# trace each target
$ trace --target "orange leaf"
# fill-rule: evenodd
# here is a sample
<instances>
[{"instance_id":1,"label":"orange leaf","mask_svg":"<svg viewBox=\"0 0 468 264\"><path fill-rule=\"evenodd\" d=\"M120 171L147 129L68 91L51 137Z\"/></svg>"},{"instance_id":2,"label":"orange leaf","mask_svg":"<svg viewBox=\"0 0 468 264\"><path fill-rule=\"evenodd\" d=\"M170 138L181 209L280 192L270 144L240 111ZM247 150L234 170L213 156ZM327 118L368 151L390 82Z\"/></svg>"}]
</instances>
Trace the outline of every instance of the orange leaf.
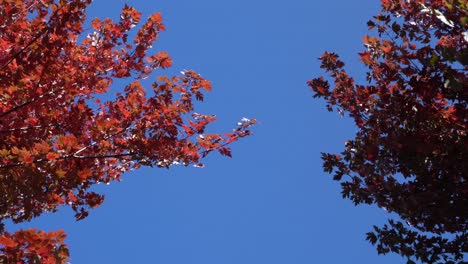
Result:
<instances>
[{"instance_id":1,"label":"orange leaf","mask_svg":"<svg viewBox=\"0 0 468 264\"><path fill-rule=\"evenodd\" d=\"M17 243L15 241L8 237L4 236L0 236L0 244L1 244L8 248L13 248L17 246Z\"/></svg>"},{"instance_id":2,"label":"orange leaf","mask_svg":"<svg viewBox=\"0 0 468 264\"><path fill-rule=\"evenodd\" d=\"M85 180L92 175L92 171L88 168L85 168L85 169L78 172L78 176L81 180Z\"/></svg>"},{"instance_id":3,"label":"orange leaf","mask_svg":"<svg viewBox=\"0 0 468 264\"><path fill-rule=\"evenodd\" d=\"M151 57L146 57L145 60L149 63L153 62L155 60Z\"/></svg>"},{"instance_id":4,"label":"orange leaf","mask_svg":"<svg viewBox=\"0 0 468 264\"><path fill-rule=\"evenodd\" d=\"M391 46L380 46L380 49L386 53L391 53L389 52L393 49L392 48Z\"/></svg>"},{"instance_id":5,"label":"orange leaf","mask_svg":"<svg viewBox=\"0 0 468 264\"><path fill-rule=\"evenodd\" d=\"M172 63L172 59L170 58L168 53L166 52L159 52L158 54L154 55L154 59L155 59L160 62L159 63L160 67L164 69L164 68L168 68L171 67Z\"/></svg>"},{"instance_id":6,"label":"orange leaf","mask_svg":"<svg viewBox=\"0 0 468 264\"><path fill-rule=\"evenodd\" d=\"M92 24L93 29L98 30L101 26L102 23L101 22L99 18L94 18L96 19L92 20L91 24Z\"/></svg>"},{"instance_id":7,"label":"orange leaf","mask_svg":"<svg viewBox=\"0 0 468 264\"><path fill-rule=\"evenodd\" d=\"M58 160L56 159L60 156L56 153L54 152L49 152L46 156L46 157L49 161L53 161Z\"/></svg>"},{"instance_id":8,"label":"orange leaf","mask_svg":"<svg viewBox=\"0 0 468 264\"><path fill-rule=\"evenodd\" d=\"M152 15L151 15L149 19L149 20L153 22L160 23L162 22L162 17L160 13L156 13Z\"/></svg>"},{"instance_id":9,"label":"orange leaf","mask_svg":"<svg viewBox=\"0 0 468 264\"><path fill-rule=\"evenodd\" d=\"M359 53L360 57L360 61L361 61L367 65L371 64L372 62L372 60L369 52L362 52L364 53Z\"/></svg>"},{"instance_id":10,"label":"orange leaf","mask_svg":"<svg viewBox=\"0 0 468 264\"><path fill-rule=\"evenodd\" d=\"M367 44L372 45L378 42L379 39L376 37L370 37L367 35L363 37L362 40L363 42Z\"/></svg>"},{"instance_id":11,"label":"orange leaf","mask_svg":"<svg viewBox=\"0 0 468 264\"><path fill-rule=\"evenodd\" d=\"M68 194L68 196L70 200L72 203L76 203L78 200L72 191L71 190Z\"/></svg>"},{"instance_id":12,"label":"orange leaf","mask_svg":"<svg viewBox=\"0 0 468 264\"><path fill-rule=\"evenodd\" d=\"M66 174L67 173L63 170L59 168L59 169L55 171L56 175L60 178L63 178Z\"/></svg>"},{"instance_id":13,"label":"orange leaf","mask_svg":"<svg viewBox=\"0 0 468 264\"><path fill-rule=\"evenodd\" d=\"M30 164L34 162L34 160L33 156L29 155L30 154L26 154L26 155L22 157L23 162L28 163L26 164Z\"/></svg>"},{"instance_id":14,"label":"orange leaf","mask_svg":"<svg viewBox=\"0 0 468 264\"><path fill-rule=\"evenodd\" d=\"M212 89L211 82L207 80L202 80L201 79L200 84L203 88L203 89L207 91L211 91Z\"/></svg>"}]
</instances>

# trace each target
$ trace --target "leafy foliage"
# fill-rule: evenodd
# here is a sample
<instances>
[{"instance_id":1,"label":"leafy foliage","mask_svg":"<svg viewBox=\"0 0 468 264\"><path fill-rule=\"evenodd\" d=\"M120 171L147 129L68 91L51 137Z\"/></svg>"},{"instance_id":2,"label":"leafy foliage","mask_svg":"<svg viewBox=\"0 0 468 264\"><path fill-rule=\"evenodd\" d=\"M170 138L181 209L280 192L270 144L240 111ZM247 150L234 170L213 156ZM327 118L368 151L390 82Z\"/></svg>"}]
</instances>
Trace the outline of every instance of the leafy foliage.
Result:
<instances>
[{"instance_id":1,"label":"leafy foliage","mask_svg":"<svg viewBox=\"0 0 468 264\"><path fill-rule=\"evenodd\" d=\"M249 128L256 120L243 119L230 134L205 134L205 127L216 119L213 115L205 115L194 112L194 100L203 101L203 92L212 90L210 82L193 71L186 71L180 76L171 77L161 76L147 89L143 81L157 69L169 68L172 62L167 53L148 54L164 27L160 13L152 14L137 31L133 40L129 40L129 31L141 22L141 13L126 5L122 10L119 21L93 19L89 31L83 28L87 7L92 0L0 0L0 112L0 260L4 263L60 263L66 261L68 252L63 241L65 235L61 232L46 233L34 230L19 231L11 234L4 230L2 222L8 218L17 223L30 220L46 212L56 211L59 206L69 206L75 211L77 220L85 218L90 208L98 207L103 201L104 196L88 190L92 185L121 179L122 173L144 166L168 167L177 164L200 166L201 159L214 150L231 157L228 144L250 134ZM129 82L113 100L101 102L102 95L109 93L112 84L117 78Z\"/></svg>"},{"instance_id":2,"label":"leafy foliage","mask_svg":"<svg viewBox=\"0 0 468 264\"><path fill-rule=\"evenodd\" d=\"M467 108L468 92L467 66L468 62L468 2L463 0L437 0L433 1L413 0L381 0L382 12L368 22L369 30L377 30L376 36L365 36L363 40L366 48L359 56L368 69L366 77L368 84L360 86L344 69L344 64L335 53L325 52L321 58L322 68L330 74L333 85L323 77L316 78L308 82L315 96L326 100L329 111L347 112L358 128L355 138L346 142L344 151L339 154L322 153L324 171L333 174L333 179L341 182L343 197L351 199L355 204L375 204L389 212L396 213L402 221L390 220L388 226L374 227L374 231L367 234L367 239L376 246L380 254L395 252L408 258L410 264L415 260L431 263L439 262L450 263L461 262L468 249L467 191L468 157L468 112Z\"/></svg>"},{"instance_id":3,"label":"leafy foliage","mask_svg":"<svg viewBox=\"0 0 468 264\"><path fill-rule=\"evenodd\" d=\"M2 246L2 253L5 254L1 257L2 263L46 263L53 264L65 262L68 258L69 253L64 242L66 236L63 231L51 232L47 233L43 231L38 231L34 229L30 229L26 230L20 230L11 235L6 231L0 238L0 243Z\"/></svg>"}]
</instances>

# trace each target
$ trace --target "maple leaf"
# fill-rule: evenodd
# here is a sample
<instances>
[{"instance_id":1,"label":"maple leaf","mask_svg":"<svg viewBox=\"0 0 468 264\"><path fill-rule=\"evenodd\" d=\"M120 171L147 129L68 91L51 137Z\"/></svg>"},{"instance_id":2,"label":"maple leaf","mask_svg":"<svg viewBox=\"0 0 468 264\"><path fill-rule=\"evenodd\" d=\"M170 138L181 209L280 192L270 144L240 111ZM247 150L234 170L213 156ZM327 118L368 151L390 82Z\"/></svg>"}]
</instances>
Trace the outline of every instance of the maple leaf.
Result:
<instances>
[{"instance_id":1,"label":"maple leaf","mask_svg":"<svg viewBox=\"0 0 468 264\"><path fill-rule=\"evenodd\" d=\"M2 245L8 248L13 248L17 246L17 243L12 239L3 235L1 236L0 237L0 245Z\"/></svg>"},{"instance_id":2,"label":"maple leaf","mask_svg":"<svg viewBox=\"0 0 468 264\"><path fill-rule=\"evenodd\" d=\"M84 168L86 169L81 170L78 172L78 176L81 180L85 180L92 175L92 171L88 168Z\"/></svg>"},{"instance_id":3,"label":"maple leaf","mask_svg":"<svg viewBox=\"0 0 468 264\"><path fill-rule=\"evenodd\" d=\"M49 161L53 161L57 160L58 157L59 159L59 155L57 153L53 152L48 152L50 153L47 153L46 157Z\"/></svg>"},{"instance_id":4,"label":"maple leaf","mask_svg":"<svg viewBox=\"0 0 468 264\"><path fill-rule=\"evenodd\" d=\"M373 61L369 52L366 51L366 52L359 53L360 57L360 61L361 61L366 64L368 65L372 63Z\"/></svg>"},{"instance_id":5,"label":"maple leaf","mask_svg":"<svg viewBox=\"0 0 468 264\"><path fill-rule=\"evenodd\" d=\"M229 148L220 148L219 151L221 154L225 156L232 157L232 156L231 152Z\"/></svg>"}]
</instances>

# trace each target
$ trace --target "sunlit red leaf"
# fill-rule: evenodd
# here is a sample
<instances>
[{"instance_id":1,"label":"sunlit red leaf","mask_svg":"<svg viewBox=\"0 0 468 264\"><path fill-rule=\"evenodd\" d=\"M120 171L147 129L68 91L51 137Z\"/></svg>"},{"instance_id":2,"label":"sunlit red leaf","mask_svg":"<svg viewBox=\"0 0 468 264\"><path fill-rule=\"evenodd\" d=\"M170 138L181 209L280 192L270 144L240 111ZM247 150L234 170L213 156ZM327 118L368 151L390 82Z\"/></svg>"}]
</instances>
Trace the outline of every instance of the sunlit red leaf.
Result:
<instances>
[{"instance_id":1,"label":"sunlit red leaf","mask_svg":"<svg viewBox=\"0 0 468 264\"><path fill-rule=\"evenodd\" d=\"M46 156L46 157L49 161L53 161L58 160L56 159L60 156L56 153L54 152L49 152Z\"/></svg>"},{"instance_id":2,"label":"sunlit red leaf","mask_svg":"<svg viewBox=\"0 0 468 264\"><path fill-rule=\"evenodd\" d=\"M17 246L17 243L12 239L3 235L1 236L0 237L0 245L4 245L2 246L9 248L13 248Z\"/></svg>"},{"instance_id":3,"label":"sunlit red leaf","mask_svg":"<svg viewBox=\"0 0 468 264\"><path fill-rule=\"evenodd\" d=\"M372 59L370 53L368 52L361 52L363 53L359 53L360 57L360 61L361 61L366 64L368 65L372 63Z\"/></svg>"}]
</instances>

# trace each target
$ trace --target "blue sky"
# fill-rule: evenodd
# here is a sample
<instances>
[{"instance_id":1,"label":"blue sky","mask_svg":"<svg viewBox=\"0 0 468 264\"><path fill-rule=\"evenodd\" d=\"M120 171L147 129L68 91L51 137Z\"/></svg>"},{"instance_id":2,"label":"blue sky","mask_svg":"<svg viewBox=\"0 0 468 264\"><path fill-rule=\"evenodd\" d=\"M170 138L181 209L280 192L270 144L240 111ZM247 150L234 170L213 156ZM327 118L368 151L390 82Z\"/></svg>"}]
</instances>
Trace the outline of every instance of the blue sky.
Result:
<instances>
[{"instance_id":1,"label":"blue sky","mask_svg":"<svg viewBox=\"0 0 468 264\"><path fill-rule=\"evenodd\" d=\"M404 263L403 259L396 255L378 256L375 250L365 239L365 233L372 229L372 225L385 223L386 212L374 206L354 206L350 201L341 199L339 184L322 172L320 152L340 152L346 139L353 138L355 128L350 120L325 110L324 102L314 99L306 84L307 80L322 74L317 58L326 50L338 52L347 63L347 69L359 80L364 80L364 72L356 53L362 49L361 37L367 34L366 22L379 11L379 1L242 0L232 1L198 0L162 0L158 1L96 1L89 10L89 17L118 17L121 8L126 3L135 6L146 16L153 12L161 12L167 29L154 46L154 51L167 50L174 60L174 67L160 74L175 74L184 69L194 69L212 82L214 89L199 106L198 112L216 114L219 120L211 129L218 132L230 131L242 117L255 117L260 122L254 129L254 135L232 145L234 158L230 159L216 154L205 159L206 168L174 167L170 170L158 169L143 169L127 175L122 182L100 187L106 195L106 202L83 221L75 222L71 212L66 211L42 217L26 225L50 230L65 229L71 251L71 264L88 263L241 264L326 263Z\"/></svg>"}]
</instances>

